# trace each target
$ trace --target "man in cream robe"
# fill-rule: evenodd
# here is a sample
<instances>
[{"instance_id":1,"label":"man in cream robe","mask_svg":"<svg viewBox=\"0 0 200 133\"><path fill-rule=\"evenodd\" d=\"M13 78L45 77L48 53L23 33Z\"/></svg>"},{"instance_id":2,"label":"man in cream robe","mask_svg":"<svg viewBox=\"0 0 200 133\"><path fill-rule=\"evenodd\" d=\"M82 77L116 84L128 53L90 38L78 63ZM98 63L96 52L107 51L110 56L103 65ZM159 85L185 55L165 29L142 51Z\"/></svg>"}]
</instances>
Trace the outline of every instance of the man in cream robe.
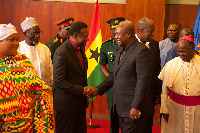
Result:
<instances>
[{"instance_id":1,"label":"man in cream robe","mask_svg":"<svg viewBox=\"0 0 200 133\"><path fill-rule=\"evenodd\" d=\"M30 17L25 19L21 24L22 29L25 36L25 40L20 42L19 43L18 52L22 54L25 54L31 61L34 66L37 73L40 78L49 86L53 87L53 67L51 58L51 54L49 48L45 45L40 43L39 41L41 32L37 22L35 19L35 18Z\"/></svg>"},{"instance_id":2,"label":"man in cream robe","mask_svg":"<svg viewBox=\"0 0 200 133\"><path fill-rule=\"evenodd\" d=\"M158 77L163 81L163 84L161 98L161 108L160 112L163 116L161 126L161 132L164 133L200 133L200 76L200 57L194 54L194 46L193 39L189 37L183 36L179 41L177 47L178 54L179 56L170 61L166 64Z\"/></svg>"},{"instance_id":3,"label":"man in cream robe","mask_svg":"<svg viewBox=\"0 0 200 133\"><path fill-rule=\"evenodd\" d=\"M44 45L39 42L36 46L29 46L25 41L21 41L19 44L18 52L22 54L25 54L31 61L34 66L36 71L38 75L47 85L52 87L53 85L53 68L51 58L51 54L47 46Z\"/></svg>"}]
</instances>

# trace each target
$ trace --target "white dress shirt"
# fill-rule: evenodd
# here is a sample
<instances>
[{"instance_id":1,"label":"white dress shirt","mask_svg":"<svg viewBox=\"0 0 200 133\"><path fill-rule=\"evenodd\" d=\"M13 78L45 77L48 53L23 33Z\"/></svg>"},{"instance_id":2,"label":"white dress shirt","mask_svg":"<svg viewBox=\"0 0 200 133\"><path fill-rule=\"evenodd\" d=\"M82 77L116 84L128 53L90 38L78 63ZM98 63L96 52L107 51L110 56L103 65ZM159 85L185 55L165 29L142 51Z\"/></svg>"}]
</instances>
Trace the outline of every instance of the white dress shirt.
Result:
<instances>
[{"instance_id":1,"label":"white dress shirt","mask_svg":"<svg viewBox=\"0 0 200 133\"><path fill-rule=\"evenodd\" d=\"M135 35L136 39L141 43L143 44L140 39L137 35L136 33ZM145 45L146 46L150 49L149 44L151 42L146 42Z\"/></svg>"}]
</instances>

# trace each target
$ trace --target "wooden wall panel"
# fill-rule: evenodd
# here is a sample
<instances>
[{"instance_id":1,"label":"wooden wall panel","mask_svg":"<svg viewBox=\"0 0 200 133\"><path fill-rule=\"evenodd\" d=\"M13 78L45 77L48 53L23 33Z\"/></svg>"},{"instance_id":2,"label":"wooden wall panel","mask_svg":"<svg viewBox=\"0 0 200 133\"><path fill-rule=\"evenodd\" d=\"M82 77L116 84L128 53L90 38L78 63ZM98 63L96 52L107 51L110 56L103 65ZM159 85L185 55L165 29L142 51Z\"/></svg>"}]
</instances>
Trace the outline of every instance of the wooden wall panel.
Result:
<instances>
[{"instance_id":1,"label":"wooden wall panel","mask_svg":"<svg viewBox=\"0 0 200 133\"><path fill-rule=\"evenodd\" d=\"M17 0L1 0L0 5L0 23L8 23L10 22L16 26L20 39L20 40L24 40L24 36L21 29L20 24L25 18L30 16L35 17L38 22L43 33L41 35L41 42L45 43L51 38L57 34L58 30L54 23L62 19L70 17L74 17L76 21L80 20L88 24L89 28L91 23L95 7L95 4L89 3L79 3L61 2L39 1ZM174 21L180 22L182 26L189 26L193 28L195 21L198 9L198 5L167 5L163 7L163 0L150 0L152 1L144 0L140 1L136 0L127 0L127 5L119 4L99 4L100 13L101 17L101 26L103 41L104 41L112 37L111 33L109 31L109 25L105 23L108 19L121 16L122 17L126 17L126 19L133 21L136 26L138 20L143 17L148 17L153 20L156 26L155 34L154 38L159 41L163 39L163 35L165 32L165 30L170 23ZM94 102L93 114L103 114L108 115L107 103L106 94L102 96L97 96ZM89 113L89 109L87 109L87 113Z\"/></svg>"},{"instance_id":2,"label":"wooden wall panel","mask_svg":"<svg viewBox=\"0 0 200 133\"><path fill-rule=\"evenodd\" d=\"M198 10L198 5L165 5L166 10L165 13L165 23L164 30L163 28L165 35L164 33L164 38L167 38L167 35L165 29L167 29L170 23L174 22L178 22L182 25L180 26L183 27L187 26L191 27L193 30L195 22Z\"/></svg>"},{"instance_id":3,"label":"wooden wall panel","mask_svg":"<svg viewBox=\"0 0 200 133\"><path fill-rule=\"evenodd\" d=\"M137 23L140 18L147 17L154 21L155 27L154 37L153 38L158 41L162 40L164 33L162 29L164 28L165 10L165 0L126 0L126 19L127 19L133 22L136 27L137 25Z\"/></svg>"},{"instance_id":4,"label":"wooden wall panel","mask_svg":"<svg viewBox=\"0 0 200 133\"><path fill-rule=\"evenodd\" d=\"M80 21L79 20L84 22L89 25L88 29L90 28L90 24L91 24L95 8L95 4L93 3L83 3L61 2L39 1L19 0L2 0L0 4L0 23L9 23L9 22L16 26L19 35L20 41L25 39L24 38L20 24L27 17L33 17L37 20L40 27L42 31L40 42L45 43L50 39L57 34L58 30L58 29L54 24L58 21L62 19L70 17L74 17L76 21ZM109 30L110 30L109 24L105 24L107 20L115 17L125 17L125 6L127 5L121 4L99 4L100 15L101 19L101 26L103 42L113 36L112 35ZM104 96L99 96L94 100L94 104L93 113L96 114L104 114L108 115L108 111L106 94L102 95ZM89 109L87 109L87 113L89 113ZM117 10L118 12L115 11Z\"/></svg>"},{"instance_id":5,"label":"wooden wall panel","mask_svg":"<svg viewBox=\"0 0 200 133\"><path fill-rule=\"evenodd\" d=\"M70 17L74 17L76 21L80 21L78 20L85 22L88 26L89 29L91 24L95 7L95 3L82 3L64 2L60 2L40 1L36 1L14 0L3 0L5 1L1 1L0 7L0 13L1 17L0 19L0 23L7 23L11 22L12 24L16 26L20 39L21 40L25 39L24 38L20 25L21 22L27 17L33 17L37 20L42 31L40 42L45 43L50 39L57 34L58 30L58 29L54 24L58 21L62 19ZM101 25L103 41L104 41L108 39L112 36L109 31L109 25L105 23L109 19L114 17L118 17L120 16L125 17L125 5L123 4L99 4L100 13L101 17ZM116 9L120 11L121 12L115 12Z\"/></svg>"}]
</instances>

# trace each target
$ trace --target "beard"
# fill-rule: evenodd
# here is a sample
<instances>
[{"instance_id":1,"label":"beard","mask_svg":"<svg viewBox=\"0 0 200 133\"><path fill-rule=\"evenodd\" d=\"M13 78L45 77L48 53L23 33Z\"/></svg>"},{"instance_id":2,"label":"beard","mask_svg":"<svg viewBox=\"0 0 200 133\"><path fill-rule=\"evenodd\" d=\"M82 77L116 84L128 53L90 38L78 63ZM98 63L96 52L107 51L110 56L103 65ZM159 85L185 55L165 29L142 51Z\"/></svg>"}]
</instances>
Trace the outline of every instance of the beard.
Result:
<instances>
[{"instance_id":1,"label":"beard","mask_svg":"<svg viewBox=\"0 0 200 133\"><path fill-rule=\"evenodd\" d=\"M38 41L33 41L33 44L36 45L40 42Z\"/></svg>"},{"instance_id":2,"label":"beard","mask_svg":"<svg viewBox=\"0 0 200 133\"><path fill-rule=\"evenodd\" d=\"M37 45L39 43L39 39L33 39L32 42L33 45Z\"/></svg>"}]
</instances>

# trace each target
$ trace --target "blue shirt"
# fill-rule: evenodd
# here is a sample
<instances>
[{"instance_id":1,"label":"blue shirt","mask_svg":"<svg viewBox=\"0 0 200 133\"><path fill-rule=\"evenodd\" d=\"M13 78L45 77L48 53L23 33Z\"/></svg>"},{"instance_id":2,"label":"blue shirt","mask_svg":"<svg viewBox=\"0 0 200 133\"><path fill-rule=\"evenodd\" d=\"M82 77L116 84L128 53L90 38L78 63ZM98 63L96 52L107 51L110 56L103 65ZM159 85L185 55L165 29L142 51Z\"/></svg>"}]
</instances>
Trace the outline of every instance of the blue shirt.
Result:
<instances>
[{"instance_id":1,"label":"blue shirt","mask_svg":"<svg viewBox=\"0 0 200 133\"><path fill-rule=\"evenodd\" d=\"M176 46L172 48L167 52L166 62L164 63L166 63L172 59L176 57L178 57L177 50L177 46Z\"/></svg>"},{"instance_id":2,"label":"blue shirt","mask_svg":"<svg viewBox=\"0 0 200 133\"><path fill-rule=\"evenodd\" d=\"M169 50L177 45L178 44L173 42L168 38L159 42L160 55L161 63L161 70L163 68L166 62L167 53Z\"/></svg>"}]
</instances>

